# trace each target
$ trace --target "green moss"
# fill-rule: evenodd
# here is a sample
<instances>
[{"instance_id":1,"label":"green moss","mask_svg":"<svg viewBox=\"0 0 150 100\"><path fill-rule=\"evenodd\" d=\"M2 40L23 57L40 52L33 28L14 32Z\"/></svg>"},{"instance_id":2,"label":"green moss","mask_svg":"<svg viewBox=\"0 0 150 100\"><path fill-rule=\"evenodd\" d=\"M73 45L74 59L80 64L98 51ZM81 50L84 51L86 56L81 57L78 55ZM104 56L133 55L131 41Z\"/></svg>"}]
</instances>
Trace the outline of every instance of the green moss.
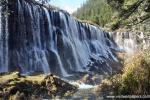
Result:
<instances>
[{"instance_id":1,"label":"green moss","mask_svg":"<svg viewBox=\"0 0 150 100\"><path fill-rule=\"evenodd\" d=\"M53 75L49 75L47 76L43 75L29 76L23 77L19 75L19 74L15 72L16 73L12 73L6 74L1 75L0 80L1 80L0 85L1 85L0 92L0 99L4 99L5 98L9 100L15 100L13 99L19 100L30 99L35 97L36 98L40 98L40 96L45 97L51 98L57 96L57 95L62 96L67 96L73 94L77 89L77 87L73 86L57 77ZM20 99L15 99L18 98ZM71 92L68 92L69 91ZM66 94L68 95L65 95Z\"/></svg>"}]
</instances>

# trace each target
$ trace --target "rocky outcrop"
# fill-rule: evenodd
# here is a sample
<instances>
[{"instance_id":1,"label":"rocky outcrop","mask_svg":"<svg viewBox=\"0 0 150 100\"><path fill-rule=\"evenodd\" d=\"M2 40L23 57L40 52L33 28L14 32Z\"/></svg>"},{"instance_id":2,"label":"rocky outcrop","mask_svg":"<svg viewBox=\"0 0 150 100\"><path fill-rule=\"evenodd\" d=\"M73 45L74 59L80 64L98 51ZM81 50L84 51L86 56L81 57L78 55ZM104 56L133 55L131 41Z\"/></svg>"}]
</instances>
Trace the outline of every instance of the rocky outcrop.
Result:
<instances>
[{"instance_id":1,"label":"rocky outcrop","mask_svg":"<svg viewBox=\"0 0 150 100\"><path fill-rule=\"evenodd\" d=\"M45 75L27 76L19 76L21 75L17 72L13 72L15 73L5 74L1 75L0 78L0 99L9 100L7 99L13 100L11 99L20 100L27 100L35 98L35 99L38 98L44 99L45 98L54 98L58 96L62 98L70 95L77 91L77 87L73 86L57 77L51 74L52 75L43 76Z\"/></svg>"}]
</instances>

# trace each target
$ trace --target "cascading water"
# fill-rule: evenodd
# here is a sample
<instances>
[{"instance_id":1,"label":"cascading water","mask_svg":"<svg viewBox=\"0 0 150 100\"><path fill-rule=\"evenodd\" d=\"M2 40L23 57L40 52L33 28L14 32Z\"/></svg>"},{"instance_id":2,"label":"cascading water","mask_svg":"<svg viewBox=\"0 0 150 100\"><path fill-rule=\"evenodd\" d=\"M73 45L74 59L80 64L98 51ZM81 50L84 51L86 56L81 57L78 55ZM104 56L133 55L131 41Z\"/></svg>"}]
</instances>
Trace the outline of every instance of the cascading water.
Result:
<instances>
[{"instance_id":1,"label":"cascading water","mask_svg":"<svg viewBox=\"0 0 150 100\"><path fill-rule=\"evenodd\" d=\"M7 26L7 23L1 23L1 30L0 36L2 39L2 35L6 35L6 38L0 41L0 72L8 71L4 69L6 68L10 71L18 70L24 73L26 73L42 71L46 74L51 73L56 74L62 76L66 76L67 74L71 74L75 72L80 72L89 71L88 65L90 61L96 61L97 63L96 65L101 72L110 73L114 70L110 64L110 62L118 62L113 52L117 46L109 36L109 35L97 27L86 23L82 23L76 20L66 12L61 10L51 9L33 2L32 0L9 0L8 8L12 10L12 13L8 16L8 28L2 27L2 25ZM8 29L9 32L2 32L2 28L3 29Z\"/></svg>"},{"instance_id":2,"label":"cascading water","mask_svg":"<svg viewBox=\"0 0 150 100\"><path fill-rule=\"evenodd\" d=\"M115 41L118 45L120 49L125 51L129 53L127 54L133 54L133 52L136 46L134 45L136 45L135 40L135 38L131 36L132 34L127 33L129 32L123 32L125 33L121 32L123 33L118 32L117 33L113 33L111 34L115 37L113 37Z\"/></svg>"},{"instance_id":3,"label":"cascading water","mask_svg":"<svg viewBox=\"0 0 150 100\"><path fill-rule=\"evenodd\" d=\"M0 13L1 11L0 16L0 72L8 72L8 22L7 15L4 15L5 11L7 8L5 7L1 7L0 5Z\"/></svg>"},{"instance_id":4,"label":"cascading water","mask_svg":"<svg viewBox=\"0 0 150 100\"><path fill-rule=\"evenodd\" d=\"M131 56L132 55L137 51L142 50L148 48L150 44L149 37L150 36L144 36L144 33L142 32L111 32L109 33L112 38L113 38L115 42L118 46L120 50L120 51L124 51L128 53L127 54Z\"/></svg>"}]
</instances>

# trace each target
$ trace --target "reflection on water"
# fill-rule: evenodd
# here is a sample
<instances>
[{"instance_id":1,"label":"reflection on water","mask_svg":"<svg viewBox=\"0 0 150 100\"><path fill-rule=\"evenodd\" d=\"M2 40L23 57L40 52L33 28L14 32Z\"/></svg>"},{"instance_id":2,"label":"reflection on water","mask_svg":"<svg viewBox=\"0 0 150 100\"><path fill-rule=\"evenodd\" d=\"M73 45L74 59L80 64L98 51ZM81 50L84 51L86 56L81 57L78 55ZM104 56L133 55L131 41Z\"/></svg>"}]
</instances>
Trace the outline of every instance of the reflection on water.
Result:
<instances>
[{"instance_id":1,"label":"reflection on water","mask_svg":"<svg viewBox=\"0 0 150 100\"><path fill-rule=\"evenodd\" d=\"M102 96L104 95L100 95L100 94L95 92L94 89L95 88L97 87L95 85L93 88L85 89L80 89L71 97L68 99L77 100L107 100Z\"/></svg>"},{"instance_id":2,"label":"reflection on water","mask_svg":"<svg viewBox=\"0 0 150 100\"><path fill-rule=\"evenodd\" d=\"M91 85L83 83L75 82L69 82L70 84L75 85L79 87L79 89L91 89L97 86L95 85Z\"/></svg>"},{"instance_id":3,"label":"reflection on water","mask_svg":"<svg viewBox=\"0 0 150 100\"><path fill-rule=\"evenodd\" d=\"M82 82L68 82L71 84L75 85L79 87L79 90L71 97L68 99L77 100L104 100L104 99L103 95L99 95L101 94L95 91L98 87L99 89L98 85L94 85L86 84Z\"/></svg>"}]
</instances>

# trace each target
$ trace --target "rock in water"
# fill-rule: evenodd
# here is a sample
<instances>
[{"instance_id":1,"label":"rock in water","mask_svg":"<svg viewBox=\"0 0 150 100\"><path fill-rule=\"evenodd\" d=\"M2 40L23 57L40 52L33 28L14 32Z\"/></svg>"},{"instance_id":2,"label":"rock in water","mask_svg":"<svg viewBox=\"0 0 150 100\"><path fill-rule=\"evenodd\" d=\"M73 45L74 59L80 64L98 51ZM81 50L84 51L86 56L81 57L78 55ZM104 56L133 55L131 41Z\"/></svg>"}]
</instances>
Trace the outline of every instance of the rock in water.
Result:
<instances>
[{"instance_id":1,"label":"rock in water","mask_svg":"<svg viewBox=\"0 0 150 100\"><path fill-rule=\"evenodd\" d=\"M18 76L18 71L17 73L13 73L2 75L0 77L0 99L8 100L9 99L13 99L20 100L29 99L27 100L34 98L32 97L39 98L43 98L41 99L48 98L55 98L56 96L63 97L68 96L76 92L77 91L77 87L73 86L57 77L53 75L48 75L45 77L44 75L30 76Z\"/></svg>"}]
</instances>

